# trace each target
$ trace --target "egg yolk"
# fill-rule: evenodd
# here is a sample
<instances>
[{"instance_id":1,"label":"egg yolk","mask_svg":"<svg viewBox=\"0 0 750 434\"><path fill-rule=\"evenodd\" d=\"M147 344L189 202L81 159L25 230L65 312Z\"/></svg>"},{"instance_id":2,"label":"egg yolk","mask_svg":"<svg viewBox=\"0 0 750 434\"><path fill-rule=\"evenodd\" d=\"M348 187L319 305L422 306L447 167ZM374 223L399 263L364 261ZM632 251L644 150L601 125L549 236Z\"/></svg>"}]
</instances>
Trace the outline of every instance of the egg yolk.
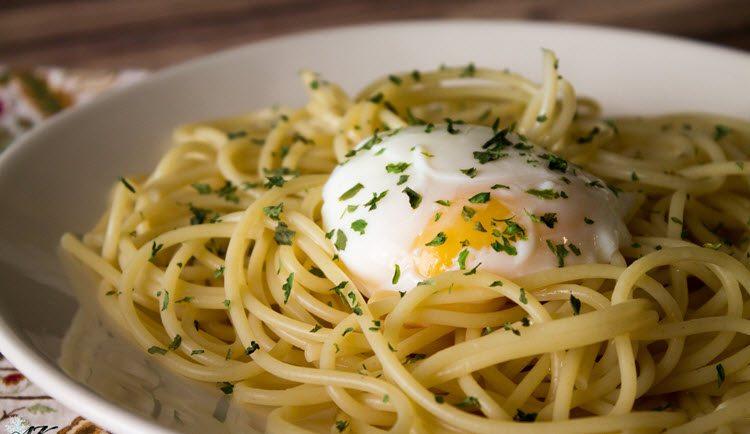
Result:
<instances>
[{"instance_id":1,"label":"egg yolk","mask_svg":"<svg viewBox=\"0 0 750 434\"><path fill-rule=\"evenodd\" d=\"M512 213L501 202L494 200L479 204L470 202L466 199L452 201L449 205L439 209L415 240L413 246L415 268L419 274L425 277L431 277L452 267L456 264L463 268L459 257L462 251L468 247L478 250L491 246L495 243L502 243L503 234L508 234L507 230L510 225L514 225L509 219L513 217ZM519 236L523 237L523 232L511 235L511 239ZM518 230L523 231L519 226L515 225Z\"/></svg>"}]
</instances>

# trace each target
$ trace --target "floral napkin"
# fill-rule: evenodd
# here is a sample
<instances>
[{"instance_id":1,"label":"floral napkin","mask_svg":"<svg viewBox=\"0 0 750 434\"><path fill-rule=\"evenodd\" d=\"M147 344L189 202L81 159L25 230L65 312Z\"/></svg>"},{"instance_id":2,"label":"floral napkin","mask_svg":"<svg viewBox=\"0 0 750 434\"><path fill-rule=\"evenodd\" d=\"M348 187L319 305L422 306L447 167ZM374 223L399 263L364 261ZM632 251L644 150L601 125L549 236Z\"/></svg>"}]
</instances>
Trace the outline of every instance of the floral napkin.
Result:
<instances>
[{"instance_id":1,"label":"floral napkin","mask_svg":"<svg viewBox=\"0 0 750 434\"><path fill-rule=\"evenodd\" d=\"M104 91L128 85L141 79L146 75L146 71L128 70L117 72L63 69L59 68L37 68L24 71L0 66L0 153L19 136L65 108L86 103ZM102 434L106 432L57 402L23 376L23 366L16 368L0 353L0 434L37 434L48 433L71 434Z\"/></svg>"}]
</instances>

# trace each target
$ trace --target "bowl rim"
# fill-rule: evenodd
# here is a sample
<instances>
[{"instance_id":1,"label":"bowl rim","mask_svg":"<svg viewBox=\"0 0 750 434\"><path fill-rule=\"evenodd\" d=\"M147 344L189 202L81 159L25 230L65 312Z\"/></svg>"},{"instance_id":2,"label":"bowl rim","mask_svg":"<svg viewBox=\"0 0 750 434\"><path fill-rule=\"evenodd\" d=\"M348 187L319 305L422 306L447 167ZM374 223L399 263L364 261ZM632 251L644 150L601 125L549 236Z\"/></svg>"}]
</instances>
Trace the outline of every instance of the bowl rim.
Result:
<instances>
[{"instance_id":1,"label":"bowl rim","mask_svg":"<svg viewBox=\"0 0 750 434\"><path fill-rule=\"evenodd\" d=\"M601 36L638 40L647 39L655 43L678 45L688 49L718 51L750 63L750 53L738 49L678 36L672 36L650 31L636 30L607 26L555 21L535 21L511 19L463 19L429 19L377 21L361 24L325 27L288 33L241 44L157 70L138 82L121 88L108 91L89 102L57 114L15 140L0 155L0 171L13 164L14 159L28 148L25 144L73 119L85 117L96 111L99 106L116 99L138 87L169 79L174 76L188 73L198 66L212 63L227 57L242 55L245 50L277 44L292 44L297 40L312 36L344 36L348 33L366 30L387 30L414 28L436 28L444 26L502 26L536 28L562 32L573 31L594 33ZM66 375L57 365L39 352L9 325L9 321L0 314L0 348L4 356L33 383L42 389L61 404L103 428L116 432L136 432L146 434L168 434L177 432L110 402Z\"/></svg>"}]
</instances>

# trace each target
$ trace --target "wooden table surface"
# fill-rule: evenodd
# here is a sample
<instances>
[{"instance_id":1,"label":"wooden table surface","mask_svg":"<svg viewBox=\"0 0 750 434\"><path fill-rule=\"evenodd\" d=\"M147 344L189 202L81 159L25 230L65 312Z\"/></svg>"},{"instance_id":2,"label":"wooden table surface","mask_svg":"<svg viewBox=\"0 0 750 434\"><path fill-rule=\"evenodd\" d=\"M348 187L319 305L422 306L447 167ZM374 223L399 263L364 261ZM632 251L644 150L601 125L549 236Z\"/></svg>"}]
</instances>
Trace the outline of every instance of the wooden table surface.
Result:
<instances>
[{"instance_id":1,"label":"wooden table surface","mask_svg":"<svg viewBox=\"0 0 750 434\"><path fill-rule=\"evenodd\" d=\"M656 31L717 43L750 51L750 0L486 0L416 0L408 1L374 0L123 0L0 0L0 63L18 66L47 65L114 68L156 68L232 46L280 34L330 26L378 21L429 18L512 18L590 23Z\"/></svg>"}]
</instances>

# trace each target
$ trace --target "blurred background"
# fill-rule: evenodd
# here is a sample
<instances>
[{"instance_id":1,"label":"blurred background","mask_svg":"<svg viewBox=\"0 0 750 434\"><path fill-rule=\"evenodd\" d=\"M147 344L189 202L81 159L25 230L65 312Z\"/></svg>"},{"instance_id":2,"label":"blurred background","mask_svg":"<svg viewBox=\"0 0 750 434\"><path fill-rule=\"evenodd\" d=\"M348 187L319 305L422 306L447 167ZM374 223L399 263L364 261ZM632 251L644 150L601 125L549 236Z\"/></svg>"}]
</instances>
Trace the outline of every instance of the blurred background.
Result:
<instances>
[{"instance_id":1,"label":"blurred background","mask_svg":"<svg viewBox=\"0 0 750 434\"><path fill-rule=\"evenodd\" d=\"M420 0L402 1L380 0L125 0L0 0L0 63L20 67L47 65L70 67L123 68L157 68L228 47L276 35L331 26L381 21L432 18L505 18L578 22L655 31L750 50L750 0L506 0Z\"/></svg>"}]
</instances>

